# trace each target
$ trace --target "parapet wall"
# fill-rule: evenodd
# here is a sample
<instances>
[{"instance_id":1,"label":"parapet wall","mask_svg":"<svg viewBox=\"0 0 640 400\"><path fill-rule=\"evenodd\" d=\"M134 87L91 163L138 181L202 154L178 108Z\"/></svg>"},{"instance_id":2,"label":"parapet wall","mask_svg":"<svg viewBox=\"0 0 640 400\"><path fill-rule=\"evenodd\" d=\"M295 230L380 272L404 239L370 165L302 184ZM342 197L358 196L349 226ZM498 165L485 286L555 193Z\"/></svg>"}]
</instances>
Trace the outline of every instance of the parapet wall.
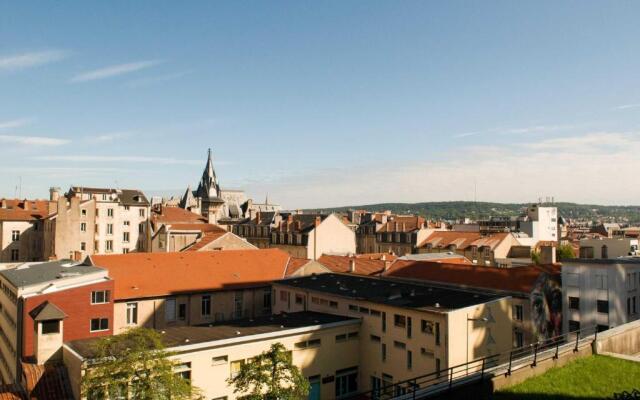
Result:
<instances>
[{"instance_id":1,"label":"parapet wall","mask_svg":"<svg viewBox=\"0 0 640 400\"><path fill-rule=\"evenodd\" d=\"M628 355L632 355L640 353L640 319L605 331L598 334L597 341L594 346L594 351L596 354L609 353L615 353Z\"/></svg>"}]
</instances>

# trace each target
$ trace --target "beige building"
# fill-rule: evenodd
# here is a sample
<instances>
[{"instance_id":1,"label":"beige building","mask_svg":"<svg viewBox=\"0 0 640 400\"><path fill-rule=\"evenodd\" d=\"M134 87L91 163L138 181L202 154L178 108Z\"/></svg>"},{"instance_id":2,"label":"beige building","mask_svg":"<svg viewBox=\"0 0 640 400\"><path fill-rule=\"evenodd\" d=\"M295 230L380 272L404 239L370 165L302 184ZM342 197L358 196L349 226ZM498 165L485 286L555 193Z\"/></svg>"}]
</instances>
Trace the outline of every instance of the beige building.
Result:
<instances>
[{"instance_id":1,"label":"beige building","mask_svg":"<svg viewBox=\"0 0 640 400\"><path fill-rule=\"evenodd\" d=\"M150 204L143 193L137 190L98 188L72 187L65 196L61 196L57 188L51 188L51 200L57 203L58 212L49 215L45 223L45 257L54 259L67 258L80 259L87 255L96 254L125 253L149 250L150 234L149 222L150 214Z\"/></svg>"},{"instance_id":2,"label":"beige building","mask_svg":"<svg viewBox=\"0 0 640 400\"><path fill-rule=\"evenodd\" d=\"M13 262L38 261L43 260L44 224L43 220L51 211L52 206L48 201L40 200L33 200L1 199L0 204L0 263Z\"/></svg>"},{"instance_id":3,"label":"beige building","mask_svg":"<svg viewBox=\"0 0 640 400\"><path fill-rule=\"evenodd\" d=\"M324 254L354 254L356 250L355 232L337 215L332 214L279 213L275 214L265 213L258 213L255 219L234 226L234 232L261 249L265 246L282 249L295 258L317 259Z\"/></svg>"},{"instance_id":4,"label":"beige building","mask_svg":"<svg viewBox=\"0 0 640 400\"><path fill-rule=\"evenodd\" d=\"M292 278L274 283L274 312L312 311L361 318L362 322L359 334L360 367L358 371L358 391L378 389L391 383L405 380L491 355L510 350L512 345L511 297L486 292L448 288L412 283L386 278L375 278L346 274L322 274Z\"/></svg>"},{"instance_id":5,"label":"beige building","mask_svg":"<svg viewBox=\"0 0 640 400\"><path fill-rule=\"evenodd\" d=\"M255 317L271 314L271 281L284 278L291 258L287 253L277 249L252 250L236 250L171 253L143 253L120 255L95 255L86 260L86 264L101 267L109 271L109 276L115 281L113 329L116 334L130 327L140 326L157 329L175 326L185 326L219 322L248 317Z\"/></svg>"},{"instance_id":6,"label":"beige building","mask_svg":"<svg viewBox=\"0 0 640 400\"><path fill-rule=\"evenodd\" d=\"M168 350L178 354L173 357L178 365L177 372L191 381L192 385L200 389L205 399L220 399L235 400L240 396L233 393L234 387L228 385L227 380L239 371L240 366L266 350L274 343L281 343L291 352L292 362L311 383L310 400L327 400L358 391L357 382L361 367L358 335L361 319L309 312L291 314L271 316L207 326L166 328L162 334ZM79 340L66 343L63 349L64 362L68 370L72 389L76 398L84 398L81 388L82 376L92 358L91 340Z\"/></svg>"},{"instance_id":7,"label":"beige building","mask_svg":"<svg viewBox=\"0 0 640 400\"><path fill-rule=\"evenodd\" d=\"M615 259L621 257L631 256L640 254L639 251L639 240L636 238L610 238L600 237L598 238L586 238L580 239L579 257L586 259Z\"/></svg>"}]
</instances>

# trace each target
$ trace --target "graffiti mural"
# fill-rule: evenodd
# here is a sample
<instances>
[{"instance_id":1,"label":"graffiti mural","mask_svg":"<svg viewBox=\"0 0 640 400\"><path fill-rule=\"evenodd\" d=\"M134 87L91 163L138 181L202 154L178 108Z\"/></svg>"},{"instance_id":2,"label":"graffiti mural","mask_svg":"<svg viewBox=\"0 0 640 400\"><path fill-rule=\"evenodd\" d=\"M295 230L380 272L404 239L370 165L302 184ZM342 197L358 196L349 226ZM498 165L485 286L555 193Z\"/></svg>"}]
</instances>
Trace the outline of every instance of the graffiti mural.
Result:
<instances>
[{"instance_id":1,"label":"graffiti mural","mask_svg":"<svg viewBox=\"0 0 640 400\"><path fill-rule=\"evenodd\" d=\"M541 273L537 279L530 297L531 305L531 313L534 337L540 340L548 339L561 334L562 324L562 293L561 284L559 276L552 276L546 273Z\"/></svg>"}]
</instances>

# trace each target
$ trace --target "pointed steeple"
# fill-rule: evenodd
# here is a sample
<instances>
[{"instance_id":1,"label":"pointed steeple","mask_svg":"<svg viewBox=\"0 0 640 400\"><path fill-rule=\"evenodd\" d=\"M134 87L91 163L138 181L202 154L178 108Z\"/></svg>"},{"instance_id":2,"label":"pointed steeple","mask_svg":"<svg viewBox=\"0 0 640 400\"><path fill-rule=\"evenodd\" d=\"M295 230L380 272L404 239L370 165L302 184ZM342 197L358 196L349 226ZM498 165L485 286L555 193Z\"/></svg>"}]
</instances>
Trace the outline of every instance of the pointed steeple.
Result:
<instances>
[{"instance_id":1,"label":"pointed steeple","mask_svg":"<svg viewBox=\"0 0 640 400\"><path fill-rule=\"evenodd\" d=\"M209 147L208 152L208 159L200 182L196 194L197 196L204 199L209 198L220 198L220 189L215 172L213 165L211 149Z\"/></svg>"},{"instance_id":2,"label":"pointed steeple","mask_svg":"<svg viewBox=\"0 0 640 400\"><path fill-rule=\"evenodd\" d=\"M182 198L179 204L180 208L187 209L196 205L196 201L193 195L190 185L189 185Z\"/></svg>"}]
</instances>

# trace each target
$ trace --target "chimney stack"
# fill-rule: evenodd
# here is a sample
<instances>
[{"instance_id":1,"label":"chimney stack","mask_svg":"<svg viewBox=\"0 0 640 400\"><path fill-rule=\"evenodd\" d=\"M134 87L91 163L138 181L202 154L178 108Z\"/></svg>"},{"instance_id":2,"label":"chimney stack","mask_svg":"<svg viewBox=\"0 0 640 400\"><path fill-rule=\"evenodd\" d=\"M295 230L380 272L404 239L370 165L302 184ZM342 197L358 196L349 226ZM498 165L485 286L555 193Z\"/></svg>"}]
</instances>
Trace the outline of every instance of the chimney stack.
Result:
<instances>
[{"instance_id":1,"label":"chimney stack","mask_svg":"<svg viewBox=\"0 0 640 400\"><path fill-rule=\"evenodd\" d=\"M49 191L50 195L50 201L58 202L57 201L60 195L60 188L58 187L50 187Z\"/></svg>"},{"instance_id":2,"label":"chimney stack","mask_svg":"<svg viewBox=\"0 0 640 400\"><path fill-rule=\"evenodd\" d=\"M387 260L385 260L384 263L384 272L387 272L389 269L391 265L391 262Z\"/></svg>"},{"instance_id":3,"label":"chimney stack","mask_svg":"<svg viewBox=\"0 0 640 400\"><path fill-rule=\"evenodd\" d=\"M314 227L315 225L315 227L319 226L322 221L321 222L321 218L320 216L316 216L315 219Z\"/></svg>"},{"instance_id":4,"label":"chimney stack","mask_svg":"<svg viewBox=\"0 0 640 400\"><path fill-rule=\"evenodd\" d=\"M353 258L351 258L350 261L349 272L351 273L355 273L356 269L356 260Z\"/></svg>"},{"instance_id":5,"label":"chimney stack","mask_svg":"<svg viewBox=\"0 0 640 400\"><path fill-rule=\"evenodd\" d=\"M30 205L31 207L29 200L25 199L24 198L23 204L23 208L25 211L29 211L31 209Z\"/></svg>"}]
</instances>

